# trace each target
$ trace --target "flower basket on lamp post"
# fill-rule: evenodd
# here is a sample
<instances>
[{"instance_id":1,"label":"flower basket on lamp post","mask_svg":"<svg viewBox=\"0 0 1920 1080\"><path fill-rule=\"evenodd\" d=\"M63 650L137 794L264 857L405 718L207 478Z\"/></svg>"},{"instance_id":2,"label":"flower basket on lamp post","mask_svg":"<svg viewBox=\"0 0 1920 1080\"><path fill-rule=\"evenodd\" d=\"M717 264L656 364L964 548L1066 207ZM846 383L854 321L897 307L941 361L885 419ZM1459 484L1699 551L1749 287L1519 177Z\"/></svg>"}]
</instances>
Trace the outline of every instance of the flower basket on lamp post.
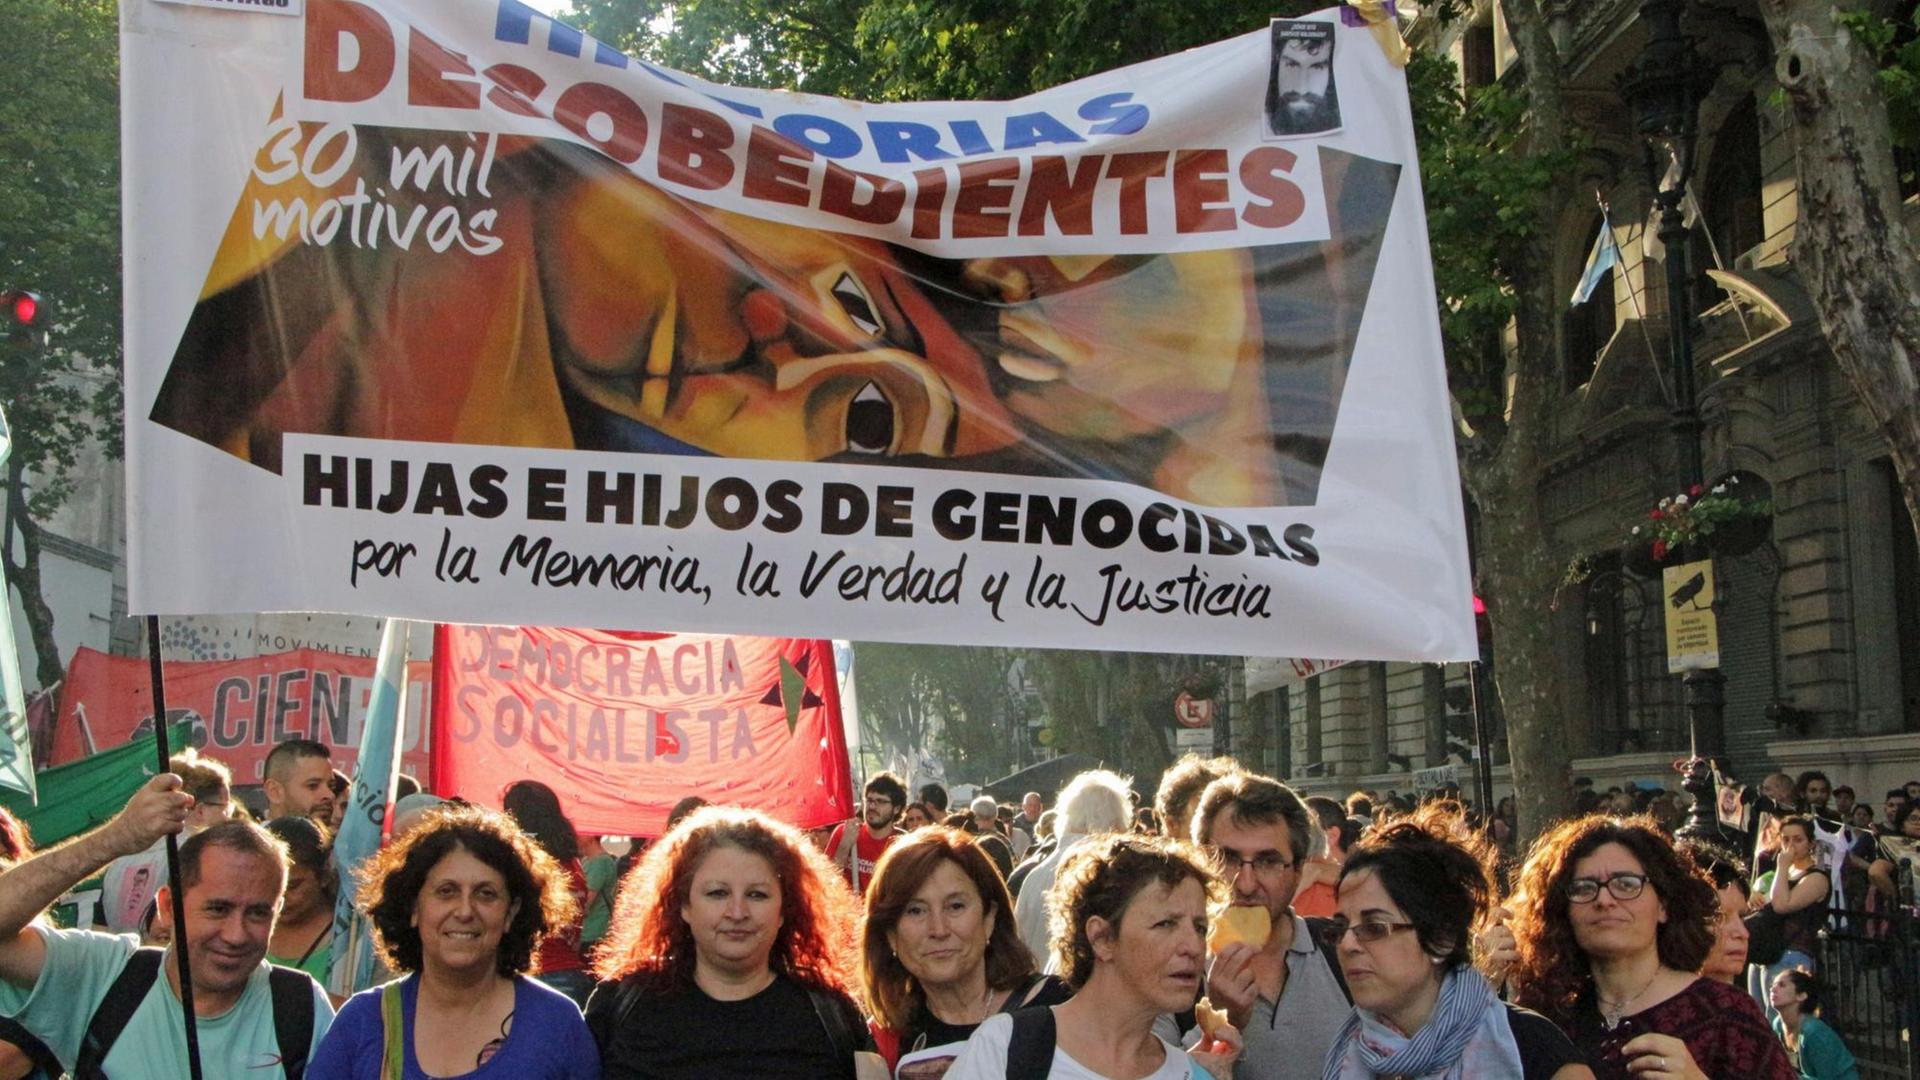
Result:
<instances>
[{"instance_id":1,"label":"flower basket on lamp post","mask_svg":"<svg viewBox=\"0 0 1920 1080\"><path fill-rule=\"evenodd\" d=\"M1739 475L1729 475L1709 488L1695 484L1686 492L1664 498L1647 515L1647 520L1632 527L1622 551L1623 566L1642 577L1657 577L1663 566L1700 558L1703 552L1723 556L1736 556L1753 550L1766 540L1771 528L1772 500L1743 494Z\"/></svg>"},{"instance_id":2,"label":"flower basket on lamp post","mask_svg":"<svg viewBox=\"0 0 1920 1080\"><path fill-rule=\"evenodd\" d=\"M1771 531L1771 517L1763 514L1752 514L1731 519L1720 525L1705 537L1708 547L1716 556L1735 557L1747 554L1755 550L1768 539Z\"/></svg>"}]
</instances>

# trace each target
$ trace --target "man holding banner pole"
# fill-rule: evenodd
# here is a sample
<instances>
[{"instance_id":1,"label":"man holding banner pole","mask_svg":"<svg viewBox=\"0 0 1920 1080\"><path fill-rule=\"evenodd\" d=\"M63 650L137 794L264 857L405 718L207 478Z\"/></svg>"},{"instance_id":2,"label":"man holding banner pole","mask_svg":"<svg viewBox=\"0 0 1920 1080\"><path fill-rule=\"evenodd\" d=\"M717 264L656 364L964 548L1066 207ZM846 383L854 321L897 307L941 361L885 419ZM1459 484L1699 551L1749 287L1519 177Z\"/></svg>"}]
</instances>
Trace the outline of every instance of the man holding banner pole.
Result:
<instances>
[{"instance_id":1,"label":"man holding banner pole","mask_svg":"<svg viewBox=\"0 0 1920 1080\"><path fill-rule=\"evenodd\" d=\"M231 821L203 831L181 845L180 862L186 917L172 937L181 947L162 950L138 949L134 937L48 927L35 920L64 893L118 857L140 853L164 837L181 834L194 804L178 776L166 772L149 780L113 820L69 843L49 849L0 874L0 1009L48 1045L64 1066L79 1076L176 1076L185 1074L186 1052L179 989L178 957L185 952L207 1079L259 1080L279 1075L298 1080L334 1013L318 985L302 972L268 967L264 955L287 882L285 850L256 824ZM164 897L158 906L164 917L172 908Z\"/></svg>"}]
</instances>

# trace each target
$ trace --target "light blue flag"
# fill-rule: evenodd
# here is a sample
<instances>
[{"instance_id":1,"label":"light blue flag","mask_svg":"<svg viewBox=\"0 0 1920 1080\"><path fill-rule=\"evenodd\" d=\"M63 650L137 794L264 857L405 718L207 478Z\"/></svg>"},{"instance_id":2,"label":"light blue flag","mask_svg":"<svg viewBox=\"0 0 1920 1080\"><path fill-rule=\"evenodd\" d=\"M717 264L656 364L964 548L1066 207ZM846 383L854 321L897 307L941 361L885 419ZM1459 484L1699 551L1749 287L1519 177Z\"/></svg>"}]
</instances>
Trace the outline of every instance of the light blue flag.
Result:
<instances>
[{"instance_id":1,"label":"light blue flag","mask_svg":"<svg viewBox=\"0 0 1920 1080\"><path fill-rule=\"evenodd\" d=\"M384 823L390 815L400 763L401 724L407 694L408 622L391 618L384 621L375 674L347 809L332 848L341 886L335 913L328 991L345 997L381 982L386 977L374 957L370 921L355 905L360 869L381 847Z\"/></svg>"},{"instance_id":2,"label":"light blue flag","mask_svg":"<svg viewBox=\"0 0 1920 1080\"><path fill-rule=\"evenodd\" d=\"M1600 282L1608 272L1622 264L1622 256L1607 215L1603 213L1602 227L1587 258L1583 274L1571 297L1570 305L1579 305L1587 302Z\"/></svg>"},{"instance_id":3,"label":"light blue flag","mask_svg":"<svg viewBox=\"0 0 1920 1080\"><path fill-rule=\"evenodd\" d=\"M11 594L0 570L0 787L22 792L37 805L37 795L29 731L23 697L16 644L11 615ZM4 467L11 450L11 435L4 414L0 411L0 467ZM0 543L11 543L11 534L0 538Z\"/></svg>"}]
</instances>

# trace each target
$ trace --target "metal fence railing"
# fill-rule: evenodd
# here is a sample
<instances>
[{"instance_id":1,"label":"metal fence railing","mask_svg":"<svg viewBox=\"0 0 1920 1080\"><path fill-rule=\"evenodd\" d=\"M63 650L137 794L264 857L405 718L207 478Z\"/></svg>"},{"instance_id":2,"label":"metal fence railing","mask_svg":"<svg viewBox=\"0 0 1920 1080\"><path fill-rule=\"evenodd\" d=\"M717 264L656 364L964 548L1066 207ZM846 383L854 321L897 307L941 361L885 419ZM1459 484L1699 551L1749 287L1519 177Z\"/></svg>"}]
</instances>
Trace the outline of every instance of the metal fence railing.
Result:
<instances>
[{"instance_id":1,"label":"metal fence railing","mask_svg":"<svg viewBox=\"0 0 1920 1080\"><path fill-rule=\"evenodd\" d=\"M1863 1080L1920 1080L1920 952L1920 927L1911 913L1899 908L1890 913L1837 912L1829 927L1821 932L1818 961L1821 977L1833 999L1823 1018L1839 1033L1855 1057Z\"/></svg>"}]
</instances>

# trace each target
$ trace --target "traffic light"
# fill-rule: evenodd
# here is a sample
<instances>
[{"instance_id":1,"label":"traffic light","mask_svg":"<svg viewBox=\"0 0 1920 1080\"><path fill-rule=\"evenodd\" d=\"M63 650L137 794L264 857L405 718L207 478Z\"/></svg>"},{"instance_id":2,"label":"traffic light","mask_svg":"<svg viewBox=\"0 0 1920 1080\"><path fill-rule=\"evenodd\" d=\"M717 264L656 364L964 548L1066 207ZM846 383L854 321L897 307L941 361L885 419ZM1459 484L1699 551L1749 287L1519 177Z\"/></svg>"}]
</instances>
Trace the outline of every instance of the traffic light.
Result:
<instances>
[{"instance_id":1,"label":"traffic light","mask_svg":"<svg viewBox=\"0 0 1920 1080\"><path fill-rule=\"evenodd\" d=\"M0 310L4 311L8 336L15 340L36 340L44 343L50 319L48 306L38 292L22 289L10 289L0 299Z\"/></svg>"}]
</instances>

